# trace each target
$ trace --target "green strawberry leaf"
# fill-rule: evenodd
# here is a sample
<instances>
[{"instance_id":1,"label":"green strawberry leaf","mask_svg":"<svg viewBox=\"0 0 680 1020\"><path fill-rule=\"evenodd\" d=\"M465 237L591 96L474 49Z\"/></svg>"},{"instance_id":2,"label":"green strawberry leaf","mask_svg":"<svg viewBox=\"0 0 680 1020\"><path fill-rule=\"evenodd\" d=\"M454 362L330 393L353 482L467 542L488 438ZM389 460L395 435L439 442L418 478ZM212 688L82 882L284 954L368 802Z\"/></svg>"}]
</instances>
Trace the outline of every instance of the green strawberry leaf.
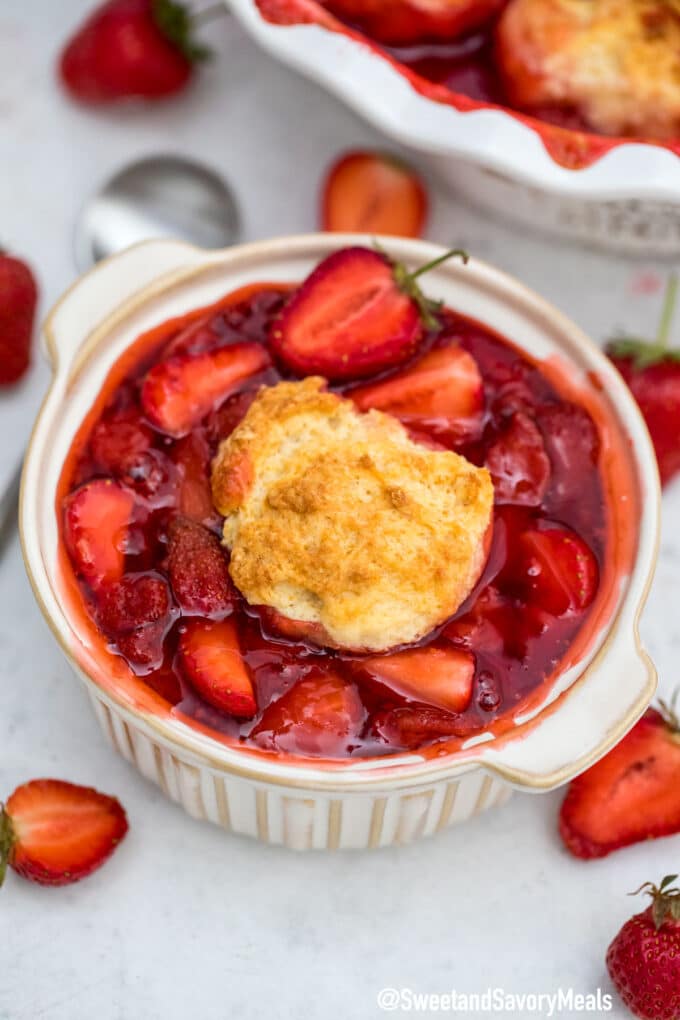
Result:
<instances>
[{"instance_id":1,"label":"green strawberry leaf","mask_svg":"<svg viewBox=\"0 0 680 1020\"><path fill-rule=\"evenodd\" d=\"M177 0L152 0L152 10L154 19L159 29L173 45L177 47L188 60L193 63L207 59L212 55L210 49L194 40L193 35L195 20L185 5Z\"/></svg>"}]
</instances>

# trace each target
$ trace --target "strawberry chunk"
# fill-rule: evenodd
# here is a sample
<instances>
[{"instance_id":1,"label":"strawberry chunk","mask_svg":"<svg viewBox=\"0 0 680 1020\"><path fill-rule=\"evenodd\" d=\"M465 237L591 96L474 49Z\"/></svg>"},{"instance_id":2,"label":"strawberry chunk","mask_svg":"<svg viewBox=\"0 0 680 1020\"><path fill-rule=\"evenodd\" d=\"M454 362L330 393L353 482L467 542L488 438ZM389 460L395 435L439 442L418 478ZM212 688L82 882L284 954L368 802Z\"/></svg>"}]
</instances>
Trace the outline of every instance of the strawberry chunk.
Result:
<instances>
[{"instance_id":1,"label":"strawberry chunk","mask_svg":"<svg viewBox=\"0 0 680 1020\"><path fill-rule=\"evenodd\" d=\"M4 810L0 809L0 885L4 876L6 864L23 877L40 884L58 886L78 881L100 867L116 848L128 831L127 815L118 801L93 789L57 780L41 779L32 781L17 788L7 801Z\"/></svg>"},{"instance_id":2,"label":"strawberry chunk","mask_svg":"<svg viewBox=\"0 0 680 1020\"><path fill-rule=\"evenodd\" d=\"M100 470L124 479L129 473L130 465L134 463L136 458L146 453L153 444L153 432L141 419L138 410L130 406L116 409L104 414L93 430L90 440L90 447L92 456Z\"/></svg>"},{"instance_id":3,"label":"strawberry chunk","mask_svg":"<svg viewBox=\"0 0 680 1020\"><path fill-rule=\"evenodd\" d=\"M64 510L64 533L66 544L72 560L79 574L96 590L121 578L124 570L126 542L134 508L134 496L111 480L102 479L87 483L79 488L66 499Z\"/></svg>"},{"instance_id":4,"label":"strawberry chunk","mask_svg":"<svg viewBox=\"0 0 680 1020\"><path fill-rule=\"evenodd\" d=\"M563 496L576 494L579 490L579 476L585 467L595 467L598 463L600 444L597 429L591 417L585 409L573 403L563 401L556 404L548 404L538 410L537 423L543 435L545 446L551 462L555 488L565 491L558 493Z\"/></svg>"},{"instance_id":5,"label":"strawberry chunk","mask_svg":"<svg viewBox=\"0 0 680 1020\"><path fill-rule=\"evenodd\" d=\"M526 596L543 610L556 616L584 611L595 598L599 582L599 569L595 556L583 540L573 532L563 528L551 528L546 530L529 529L520 536L516 566L513 572Z\"/></svg>"},{"instance_id":6,"label":"strawberry chunk","mask_svg":"<svg viewBox=\"0 0 680 1020\"><path fill-rule=\"evenodd\" d=\"M484 395L482 379L475 359L467 352L455 345L432 350L409 368L381 382L357 388L349 394L362 411L375 408L395 415L406 424L418 427L434 427L436 432L460 437L469 436L480 427L484 406Z\"/></svg>"},{"instance_id":7,"label":"strawberry chunk","mask_svg":"<svg viewBox=\"0 0 680 1020\"><path fill-rule=\"evenodd\" d=\"M271 326L271 343L276 353L287 366L301 375L318 373L332 380L350 379L372 374L408 357L415 351L422 336L421 317L417 303L397 285L393 264L379 252L360 247L338 251L322 261L292 297Z\"/></svg>"},{"instance_id":8,"label":"strawberry chunk","mask_svg":"<svg viewBox=\"0 0 680 1020\"><path fill-rule=\"evenodd\" d=\"M464 737L470 735L474 730L469 722L463 718L434 708L415 706L393 708L377 713L372 720L371 731L379 740L394 747L409 750L416 750L424 744L436 740L453 736Z\"/></svg>"},{"instance_id":9,"label":"strawberry chunk","mask_svg":"<svg viewBox=\"0 0 680 1020\"><path fill-rule=\"evenodd\" d=\"M324 183L322 198L322 230L414 237L422 236L427 210L427 200L425 190L417 174L398 158L383 153L350 152L333 164Z\"/></svg>"},{"instance_id":10,"label":"strawberry chunk","mask_svg":"<svg viewBox=\"0 0 680 1020\"><path fill-rule=\"evenodd\" d=\"M177 504L180 513L187 518L208 525L216 522L218 518L213 506L210 479L211 450L204 432L200 430L195 430L176 443L173 450L173 460L179 470L181 479Z\"/></svg>"},{"instance_id":11,"label":"strawberry chunk","mask_svg":"<svg viewBox=\"0 0 680 1020\"><path fill-rule=\"evenodd\" d=\"M259 343L242 343L195 355L176 355L154 365L145 378L141 394L142 404L148 420L158 429L176 438L181 438L221 403L246 379L267 367L269 359L266 349Z\"/></svg>"},{"instance_id":12,"label":"strawberry chunk","mask_svg":"<svg viewBox=\"0 0 680 1020\"><path fill-rule=\"evenodd\" d=\"M311 756L336 757L347 754L358 741L365 714L359 694L353 684L330 671L318 672L298 682L276 701L270 704L250 735L257 744L266 749Z\"/></svg>"},{"instance_id":13,"label":"strawberry chunk","mask_svg":"<svg viewBox=\"0 0 680 1020\"><path fill-rule=\"evenodd\" d=\"M137 673L144 674L159 667L163 660L164 639L173 617L173 613L168 585L161 576L153 574L129 575L123 577L120 581L107 586L99 592L97 619L103 630L115 639L118 650Z\"/></svg>"},{"instance_id":14,"label":"strawberry chunk","mask_svg":"<svg viewBox=\"0 0 680 1020\"><path fill-rule=\"evenodd\" d=\"M583 859L602 857L619 848L638 842L680 832L680 744L676 717L671 713L666 717L652 708L610 753L571 783L560 812L560 833L565 844L572 854Z\"/></svg>"},{"instance_id":15,"label":"strawberry chunk","mask_svg":"<svg viewBox=\"0 0 680 1020\"><path fill-rule=\"evenodd\" d=\"M206 429L209 440L216 444L228 437L241 422L258 393L257 389L243 390L227 399L208 419L206 423Z\"/></svg>"},{"instance_id":16,"label":"strawberry chunk","mask_svg":"<svg viewBox=\"0 0 680 1020\"><path fill-rule=\"evenodd\" d=\"M186 518L178 517L171 522L168 534L168 571L173 591L183 612L216 619L227 615L232 612L235 594L228 570L227 561L217 537L200 524Z\"/></svg>"},{"instance_id":17,"label":"strawberry chunk","mask_svg":"<svg viewBox=\"0 0 680 1020\"><path fill-rule=\"evenodd\" d=\"M240 719L252 718L257 711L257 707L253 685L241 654L236 626L232 619L217 622L202 620L192 620L185 625L181 634L179 648L183 670L194 688L214 708Z\"/></svg>"},{"instance_id":18,"label":"strawberry chunk","mask_svg":"<svg viewBox=\"0 0 680 1020\"><path fill-rule=\"evenodd\" d=\"M403 0L326 0L324 6L337 15L359 25L371 38L393 45L408 45L438 39L449 42L477 28L493 17L503 6L504 0Z\"/></svg>"},{"instance_id":19,"label":"strawberry chunk","mask_svg":"<svg viewBox=\"0 0 680 1020\"><path fill-rule=\"evenodd\" d=\"M385 684L401 695L453 712L461 713L470 705L475 669L475 661L473 655L461 649L430 646L383 656L371 657L361 660L358 669L373 679Z\"/></svg>"},{"instance_id":20,"label":"strawberry chunk","mask_svg":"<svg viewBox=\"0 0 680 1020\"><path fill-rule=\"evenodd\" d=\"M99 600L98 620L103 629L111 635L118 635L135 630L141 625L156 622L166 617L170 609L170 596L167 584L161 576L152 574L130 574L102 590Z\"/></svg>"},{"instance_id":21,"label":"strawberry chunk","mask_svg":"<svg viewBox=\"0 0 680 1020\"><path fill-rule=\"evenodd\" d=\"M541 433L532 419L524 412L516 412L487 452L486 465L494 481L495 496L497 504L510 504L526 506L537 506L541 504L550 482L551 467Z\"/></svg>"},{"instance_id":22,"label":"strawberry chunk","mask_svg":"<svg viewBox=\"0 0 680 1020\"><path fill-rule=\"evenodd\" d=\"M125 659L135 674L146 677L149 673L154 671L162 665L164 658L164 644L167 631L167 621L160 621L139 627L132 631L118 635L115 640L118 651Z\"/></svg>"}]
</instances>

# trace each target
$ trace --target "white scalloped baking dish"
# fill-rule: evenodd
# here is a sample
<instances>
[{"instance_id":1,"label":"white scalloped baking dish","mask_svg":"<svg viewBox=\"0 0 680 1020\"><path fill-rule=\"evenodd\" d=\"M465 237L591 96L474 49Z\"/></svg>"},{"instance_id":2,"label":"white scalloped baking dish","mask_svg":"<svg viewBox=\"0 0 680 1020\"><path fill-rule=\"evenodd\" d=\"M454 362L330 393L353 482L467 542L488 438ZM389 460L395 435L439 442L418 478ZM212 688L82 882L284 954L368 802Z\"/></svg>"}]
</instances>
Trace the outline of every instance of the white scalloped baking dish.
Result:
<instances>
[{"instance_id":1,"label":"white scalloped baking dish","mask_svg":"<svg viewBox=\"0 0 680 1020\"><path fill-rule=\"evenodd\" d=\"M389 137L421 154L453 189L503 216L580 241L627 253L672 255L680 252L680 139L675 147L621 140L583 169L569 169L550 154L543 139L549 132L566 152L577 151L583 137L579 132L551 127L502 107L459 109L451 103L433 99L416 88L402 67L374 46L335 22L334 29L316 23L279 24L263 19L257 0L224 0L247 31L266 51L328 88ZM314 0L277 0L277 6L294 8L311 22L321 10ZM334 22L326 12L321 14L326 22Z\"/></svg>"},{"instance_id":2,"label":"white scalloped baking dish","mask_svg":"<svg viewBox=\"0 0 680 1020\"><path fill-rule=\"evenodd\" d=\"M405 753L378 759L324 762L245 750L172 715L170 707L112 655L105 661L67 595L59 546L56 494L61 468L75 433L113 363L141 333L175 316L211 303L228 291L259 280L301 280L325 254L364 237L325 234L274 240L208 253L179 242L151 241L107 260L82 277L52 310L43 331L55 375L28 446L22 483L20 522L25 563L37 599L58 641L86 689L106 737L137 769L195 816L208 819L231 831L296 848L373 847L405 842L466 819L508 798L512 788L531 791L548 790L570 779L613 746L643 713L655 690L656 672L639 642L637 623L652 577L658 542L659 486L653 449L634 401L612 365L570 321L510 277L474 259L465 267L450 262L434 270L428 279L428 291L514 340L528 353L567 365L573 383L596 389L630 454L632 490L620 496L639 502L632 569L621 581L616 599L570 667L561 669L530 709L512 719L508 733L474 738L455 751L442 744L436 754ZM442 250L426 243L386 238L381 241L393 256L413 265L423 264Z\"/></svg>"}]
</instances>

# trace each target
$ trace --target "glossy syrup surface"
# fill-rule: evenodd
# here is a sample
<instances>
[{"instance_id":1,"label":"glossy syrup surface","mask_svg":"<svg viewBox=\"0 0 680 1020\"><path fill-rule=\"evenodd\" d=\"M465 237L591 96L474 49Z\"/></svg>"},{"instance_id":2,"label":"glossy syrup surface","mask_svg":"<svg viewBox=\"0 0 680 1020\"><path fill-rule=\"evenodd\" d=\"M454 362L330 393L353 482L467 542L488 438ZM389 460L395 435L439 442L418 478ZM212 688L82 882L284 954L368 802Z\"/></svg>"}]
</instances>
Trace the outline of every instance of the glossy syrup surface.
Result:
<instances>
[{"instance_id":1,"label":"glossy syrup surface","mask_svg":"<svg viewBox=\"0 0 680 1020\"><path fill-rule=\"evenodd\" d=\"M437 421L422 421L417 430L482 466L514 415L537 426L550 462L550 479L539 505L526 505L522 477L516 486L517 499L497 498L492 548L480 582L457 614L420 644L469 650L475 657L472 701L465 711L456 715L403 696L361 671L361 658L287 640L268 631L257 609L239 600L234 610L242 656L254 684L258 709L256 717L243 723L205 703L184 675L177 650L184 617L175 604L168 609L162 661L149 667L129 662L140 683L149 685L173 706L172 711L246 744L272 747L251 736L269 707L298 682L328 671L346 678L355 693L362 719L359 733L340 746L336 738L318 741L312 753L330 757L383 755L449 738L477 734L515 707L553 673L587 619L590 608L557 614L526 592L526 578L517 576L515 556L522 533L566 527L587 544L601 570L607 541L603 489L598 462L598 432L585 409L562 399L543 373L508 342L478 324L444 308L440 329L427 337L425 347L461 346L476 359L484 383L484 414L474 434L457 439ZM72 492L83 484L108 475L97 456L96 436L106 435L107 422L121 414L149 429L140 402L140 388L150 367L170 352L193 355L249 340L267 345L270 324L285 302L290 289L262 283L228 297L206 317L179 322L150 347L143 345L105 392L74 443L61 492ZM221 442L240 421L256 389L292 375L276 366L250 378L187 437L177 441L154 429L151 445L135 470L116 480L134 494L135 512L126 547L125 573L167 576L167 528L175 515L187 513L185 479L187 468L201 474L207 491L210 460ZM95 619L95 596L83 578L77 579L86 609ZM311 753L292 739L275 745L287 753ZM219 536L221 520L210 511L201 522ZM512 454L505 467L512 476ZM398 376L404 365L385 375ZM123 654L113 641L111 650Z\"/></svg>"}]
</instances>

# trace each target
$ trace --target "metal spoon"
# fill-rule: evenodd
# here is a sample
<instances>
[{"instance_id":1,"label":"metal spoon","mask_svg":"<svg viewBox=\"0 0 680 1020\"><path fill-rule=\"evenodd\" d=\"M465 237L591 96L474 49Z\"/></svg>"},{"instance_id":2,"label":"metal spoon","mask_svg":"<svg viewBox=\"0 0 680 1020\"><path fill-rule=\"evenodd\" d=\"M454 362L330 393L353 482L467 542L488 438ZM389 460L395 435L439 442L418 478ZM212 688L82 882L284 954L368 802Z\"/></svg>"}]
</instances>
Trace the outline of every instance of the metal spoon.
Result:
<instances>
[{"instance_id":1,"label":"metal spoon","mask_svg":"<svg viewBox=\"0 0 680 1020\"><path fill-rule=\"evenodd\" d=\"M85 271L100 260L142 240L163 237L181 238L204 248L221 248L235 243L239 239L240 225L237 204L230 188L214 171L183 157L163 155L144 158L121 169L86 203L81 212L76 227L76 262L80 271ZM16 515L21 468L20 463L4 492L0 492L0 554L13 531Z\"/></svg>"},{"instance_id":2,"label":"metal spoon","mask_svg":"<svg viewBox=\"0 0 680 1020\"><path fill-rule=\"evenodd\" d=\"M165 237L180 238L206 248L220 248L236 243L240 233L238 208L231 189L213 170L181 156L160 155L145 158L123 168L107 181L100 190L87 201L80 214L76 228L75 251L78 268L83 272L101 259L143 240Z\"/></svg>"}]
</instances>

